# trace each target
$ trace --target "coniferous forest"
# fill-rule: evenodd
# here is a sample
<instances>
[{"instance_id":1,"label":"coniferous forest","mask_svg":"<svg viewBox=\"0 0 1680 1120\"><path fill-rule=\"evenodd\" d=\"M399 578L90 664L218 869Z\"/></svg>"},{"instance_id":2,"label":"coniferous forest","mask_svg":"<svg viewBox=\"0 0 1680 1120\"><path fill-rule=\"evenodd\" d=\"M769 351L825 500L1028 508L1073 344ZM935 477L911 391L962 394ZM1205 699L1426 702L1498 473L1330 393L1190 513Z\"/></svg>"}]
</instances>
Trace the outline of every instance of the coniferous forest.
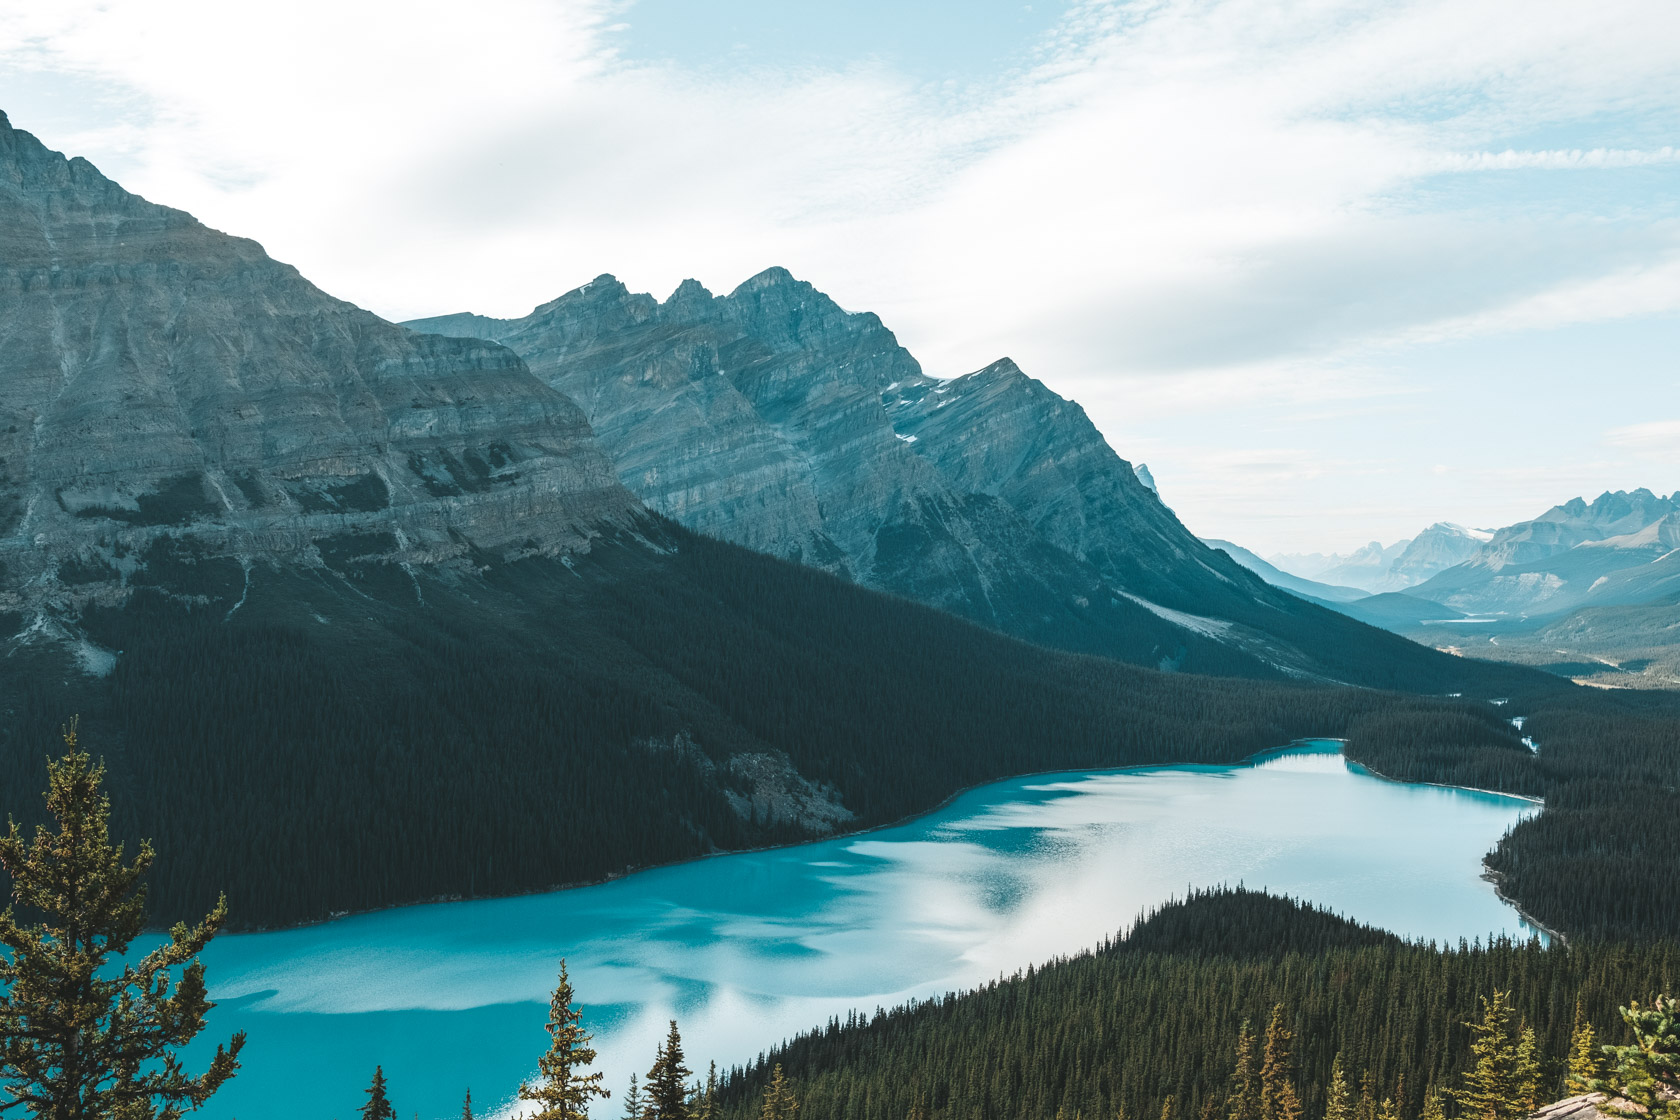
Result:
<instances>
[{"instance_id":1,"label":"coniferous forest","mask_svg":"<svg viewBox=\"0 0 1680 1120\"><path fill-rule=\"evenodd\" d=\"M1506 892L1549 928L1592 935L1643 935L1680 928L1675 837L1650 835L1638 820L1676 805L1675 705L1664 696L1589 693L1528 670L1465 660L1455 696L1388 693L1316 683L1197 677L1042 649L806 569L662 525L660 549L608 541L567 564L541 560L486 565L476 578L359 563L350 544L331 569L280 571L179 554L149 557L146 583L123 609L88 612L89 637L121 655L103 681L25 651L5 660L0 796L26 818L44 774L44 746L65 714L76 711L109 764L120 836L153 838L161 856L150 896L156 921L204 911L226 890L235 926L270 926L407 901L537 890L714 851L807 839L817 826L786 787L844 806L828 825L867 827L924 811L969 785L1030 771L1172 762L1231 762L1304 736L1347 737L1349 756L1397 779L1452 782L1546 797L1552 808L1508 838L1493 858ZM771 782L741 759L784 758L798 776ZM1525 713L1542 753L1532 755L1507 719Z\"/></svg>"},{"instance_id":2,"label":"coniferous forest","mask_svg":"<svg viewBox=\"0 0 1680 1120\"><path fill-rule=\"evenodd\" d=\"M1338 1061L1347 1087L1347 1119L1426 1116L1432 1097L1447 1117L1481 1115L1458 1098L1477 1062L1478 1024L1496 991L1509 999L1512 1054L1532 1029L1535 1067L1529 1100L1501 1102L1515 1115L1570 1094L1565 1068L1580 1021L1605 1043L1627 1042L1617 1007L1680 987L1680 943L1542 945L1540 941L1416 945L1292 901L1241 890L1219 890L1164 906L1123 936L1088 953L1027 970L975 990L828 1023L731 1072L719 1092L723 1116L738 1120L754 1117L774 1070L783 1069L807 1115L852 1120L1120 1117L1236 1120L1265 1113L1256 1086L1265 1068L1264 1040L1274 1012L1292 1037L1279 1079L1298 1096L1300 1116L1337 1116L1329 1098Z\"/></svg>"}]
</instances>

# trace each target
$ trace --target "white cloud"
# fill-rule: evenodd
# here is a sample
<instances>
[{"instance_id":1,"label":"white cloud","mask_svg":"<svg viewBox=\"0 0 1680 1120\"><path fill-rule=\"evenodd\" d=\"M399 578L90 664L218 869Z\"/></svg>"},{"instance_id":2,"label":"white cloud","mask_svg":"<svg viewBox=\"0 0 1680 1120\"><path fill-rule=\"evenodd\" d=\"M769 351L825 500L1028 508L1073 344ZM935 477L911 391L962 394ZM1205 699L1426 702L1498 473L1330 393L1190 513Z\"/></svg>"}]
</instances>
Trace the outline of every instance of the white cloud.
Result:
<instances>
[{"instance_id":1,"label":"white cloud","mask_svg":"<svg viewBox=\"0 0 1680 1120\"><path fill-rule=\"evenodd\" d=\"M1667 452L1676 462L1680 462L1680 419L1673 419L1640 423L1613 429L1605 434L1606 442L1612 445L1625 447L1659 449Z\"/></svg>"},{"instance_id":2,"label":"white cloud","mask_svg":"<svg viewBox=\"0 0 1680 1120\"><path fill-rule=\"evenodd\" d=\"M1288 415L1332 412L1382 462L1446 463L1460 492L1487 478L1377 414L1432 387L1427 374L1386 357L1417 345L1664 314L1680 308L1680 233L1649 186L1599 187L1531 211L1492 200L1432 202L1435 183L1501 176L1664 175L1679 162L1667 124L1680 97L1680 6L1620 0L1147 0L1079 3L1024 70L955 85L918 83L879 64L740 70L641 64L621 50L625 0L483 0L470 7L427 0L399 5L318 0L268 7L201 0L0 0L0 72L10 77L12 119L57 147L86 155L133 189L259 241L330 291L394 318L464 309L514 315L606 270L661 296L689 274L724 289L773 262L787 265L850 307L877 310L935 373L962 373L1007 352L1063 393L1080 398L1124 453L1186 480L1204 523L1242 514L1239 497L1220 498L1219 472L1238 464L1192 451L1183 434L1211 412L1235 416L1222 438L1250 447L1301 446ZM1288 481L1300 514L1348 507L1327 473ZM1430 516L1484 522L1474 509Z\"/></svg>"}]
</instances>

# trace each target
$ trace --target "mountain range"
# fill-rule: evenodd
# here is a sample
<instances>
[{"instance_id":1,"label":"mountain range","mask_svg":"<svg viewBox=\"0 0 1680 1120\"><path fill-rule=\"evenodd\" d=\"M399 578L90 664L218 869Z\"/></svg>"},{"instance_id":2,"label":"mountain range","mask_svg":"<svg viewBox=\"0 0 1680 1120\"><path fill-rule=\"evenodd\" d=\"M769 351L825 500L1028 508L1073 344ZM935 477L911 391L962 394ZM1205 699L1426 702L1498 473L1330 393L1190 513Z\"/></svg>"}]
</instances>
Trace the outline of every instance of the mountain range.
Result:
<instances>
[{"instance_id":1,"label":"mountain range","mask_svg":"<svg viewBox=\"0 0 1680 1120\"><path fill-rule=\"evenodd\" d=\"M1578 496L1531 519L1493 531L1470 531L1439 522L1412 540L1384 548L1375 541L1346 559L1320 556L1274 558L1297 566L1289 572L1227 542L1215 542L1269 582L1440 649L1533 664L1591 684L1680 686L1680 491L1663 497L1644 488L1603 493L1590 502ZM1405 589L1358 598L1337 587L1301 576L1302 571L1316 572L1321 580L1354 573L1365 591L1397 582Z\"/></svg>"},{"instance_id":2,"label":"mountain range","mask_svg":"<svg viewBox=\"0 0 1680 1120\"><path fill-rule=\"evenodd\" d=\"M421 898L535 889L714 850L790 840L904 817L975 781L1063 766L1234 759L1304 734L1343 734L1387 706L1449 718L1450 733L1503 756L1521 745L1481 708L1306 684L1342 680L1436 693L1514 694L1541 676L1446 656L1277 590L1191 536L1077 408L1005 361L954 381L928 378L873 315L846 313L811 287L774 268L721 298L688 283L663 304L602 278L513 323L458 319L411 331L329 296L257 246L142 198L0 120L0 797L32 805L49 730L75 711L108 765L123 835L154 837L160 857L151 897L162 918L204 909L225 888L243 924L269 924Z\"/></svg>"},{"instance_id":3,"label":"mountain range","mask_svg":"<svg viewBox=\"0 0 1680 1120\"><path fill-rule=\"evenodd\" d=\"M1274 555L1265 562L1287 574L1334 586L1350 586L1372 594L1401 591L1423 583L1436 574L1473 558L1494 535L1492 531L1472 529L1449 522L1437 522L1415 536L1386 546L1375 540L1347 555L1301 554Z\"/></svg>"},{"instance_id":4,"label":"mountain range","mask_svg":"<svg viewBox=\"0 0 1680 1120\"><path fill-rule=\"evenodd\" d=\"M513 320L461 313L408 322L414 330L498 342L517 352L541 380L579 403L625 486L653 509L693 529L919 601L1026 640L1162 668L1390 685L1425 670L1413 647L1275 588L1189 532L1129 463L1112 450L1083 411L1004 358L957 379L931 378L874 314L847 312L810 284L772 267L720 297L689 279L662 302L604 275Z\"/></svg>"}]
</instances>

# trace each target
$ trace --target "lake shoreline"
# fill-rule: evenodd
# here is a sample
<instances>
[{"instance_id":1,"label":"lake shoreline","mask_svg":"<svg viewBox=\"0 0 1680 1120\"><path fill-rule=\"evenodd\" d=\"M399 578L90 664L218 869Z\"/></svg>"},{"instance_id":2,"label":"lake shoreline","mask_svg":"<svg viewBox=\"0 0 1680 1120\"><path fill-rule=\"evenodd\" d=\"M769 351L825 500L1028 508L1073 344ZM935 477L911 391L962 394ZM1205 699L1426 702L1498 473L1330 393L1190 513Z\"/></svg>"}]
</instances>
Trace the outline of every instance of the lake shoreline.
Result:
<instances>
[{"instance_id":1,"label":"lake shoreline","mask_svg":"<svg viewBox=\"0 0 1680 1120\"><path fill-rule=\"evenodd\" d=\"M676 867L722 857L792 849L837 839L862 836L900 827L943 810L965 795L993 785L1030 778L1051 778L1059 774L1112 774L1191 766L1234 769L1258 764L1268 756L1280 755L1311 743L1336 743L1344 747L1349 740L1335 736L1308 736L1277 747L1266 748L1229 763L1174 762L1165 760L1108 767L1073 767L1044 771L1024 771L976 782L957 789L932 806L890 821L852 829L842 829L790 843L773 843L701 853L677 859L638 865L593 879L574 881L526 890L484 895L443 895L347 911L339 911L322 918L265 926L244 926L226 931L222 936L233 937L307 929L357 917L418 907L532 897L588 888L617 881L648 871ZM1544 805L1542 799L1500 791L1430 782L1411 782L1391 777L1362 763L1350 760L1338 749L1348 765L1383 781L1405 786L1423 786L1480 793ZM1536 928L1552 936L1562 937L1532 919L1515 903L1500 893L1499 897ZM167 933L166 927L148 928L147 932Z\"/></svg>"}]
</instances>

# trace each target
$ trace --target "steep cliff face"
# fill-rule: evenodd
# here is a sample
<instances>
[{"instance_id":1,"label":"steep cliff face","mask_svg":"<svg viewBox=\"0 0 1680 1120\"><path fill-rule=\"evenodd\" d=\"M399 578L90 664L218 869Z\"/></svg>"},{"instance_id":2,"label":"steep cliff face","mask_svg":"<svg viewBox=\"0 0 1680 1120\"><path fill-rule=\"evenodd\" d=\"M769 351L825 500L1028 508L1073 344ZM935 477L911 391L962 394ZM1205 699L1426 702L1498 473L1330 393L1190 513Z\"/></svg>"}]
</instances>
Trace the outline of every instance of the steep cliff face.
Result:
<instances>
[{"instance_id":1,"label":"steep cliff face","mask_svg":"<svg viewBox=\"0 0 1680 1120\"><path fill-rule=\"evenodd\" d=\"M1152 664L1181 664L1191 653L1209 669L1265 671L1241 654L1233 658L1202 634L1165 621L1107 586L1099 570L1051 544L1003 497L951 482L909 436L895 431L884 389L936 384L873 314L849 314L815 288L773 268L720 298L689 280L662 304L605 275L513 321L462 314L409 323L417 330L491 338L517 350L541 378L579 403L617 467L620 477L648 506L696 530L924 602L1015 634Z\"/></svg>"},{"instance_id":2,"label":"steep cliff face","mask_svg":"<svg viewBox=\"0 0 1680 1120\"><path fill-rule=\"evenodd\" d=\"M0 438L0 609L117 597L153 547L188 545L209 553L315 562L323 540L350 541L367 555L424 564L463 555L470 549L551 553L582 547L602 523L624 523L638 514L575 404L534 378L515 354L491 343L414 334L324 294L253 242L216 232L186 214L130 194L82 159L66 159L0 119Z\"/></svg>"},{"instance_id":3,"label":"steep cliff face","mask_svg":"<svg viewBox=\"0 0 1680 1120\"><path fill-rule=\"evenodd\" d=\"M1278 590L1195 538L1104 439L1082 410L1004 360L963 378L931 379L874 314L847 312L808 284L774 267L720 298L688 280L663 304L604 276L513 321L458 314L408 323L417 330L495 339L517 351L543 379L580 403L627 486L652 507L699 531L819 567L1037 641L1166 667L1387 682L1420 651Z\"/></svg>"}]
</instances>

